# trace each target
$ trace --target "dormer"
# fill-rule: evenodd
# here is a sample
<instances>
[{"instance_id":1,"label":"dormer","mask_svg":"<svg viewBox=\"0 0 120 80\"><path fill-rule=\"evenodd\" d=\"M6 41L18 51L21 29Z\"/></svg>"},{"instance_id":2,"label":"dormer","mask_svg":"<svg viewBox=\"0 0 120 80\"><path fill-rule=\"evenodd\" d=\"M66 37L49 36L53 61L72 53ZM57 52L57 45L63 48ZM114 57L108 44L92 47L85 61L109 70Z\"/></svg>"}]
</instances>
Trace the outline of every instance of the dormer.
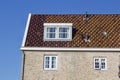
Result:
<instances>
[{"instance_id":1,"label":"dormer","mask_svg":"<svg viewBox=\"0 0 120 80\"><path fill-rule=\"evenodd\" d=\"M72 25L74 24L70 23L46 23L42 24L44 25L44 41L71 41L72 39Z\"/></svg>"}]
</instances>

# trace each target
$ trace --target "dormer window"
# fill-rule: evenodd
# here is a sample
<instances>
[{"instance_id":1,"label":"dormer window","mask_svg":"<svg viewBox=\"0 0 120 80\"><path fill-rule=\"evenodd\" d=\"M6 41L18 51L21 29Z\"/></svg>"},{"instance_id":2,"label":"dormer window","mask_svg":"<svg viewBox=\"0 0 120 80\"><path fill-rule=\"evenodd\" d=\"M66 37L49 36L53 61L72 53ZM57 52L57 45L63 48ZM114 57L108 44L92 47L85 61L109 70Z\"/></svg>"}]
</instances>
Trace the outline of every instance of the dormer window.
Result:
<instances>
[{"instance_id":1,"label":"dormer window","mask_svg":"<svg viewBox=\"0 0 120 80\"><path fill-rule=\"evenodd\" d=\"M54 27L49 27L48 29L47 27L46 33L46 37L49 38L55 38L56 34L55 36L56 32L56 28Z\"/></svg>"},{"instance_id":2,"label":"dormer window","mask_svg":"<svg viewBox=\"0 0 120 80\"><path fill-rule=\"evenodd\" d=\"M44 41L71 41L72 39L72 23L44 23Z\"/></svg>"}]
</instances>

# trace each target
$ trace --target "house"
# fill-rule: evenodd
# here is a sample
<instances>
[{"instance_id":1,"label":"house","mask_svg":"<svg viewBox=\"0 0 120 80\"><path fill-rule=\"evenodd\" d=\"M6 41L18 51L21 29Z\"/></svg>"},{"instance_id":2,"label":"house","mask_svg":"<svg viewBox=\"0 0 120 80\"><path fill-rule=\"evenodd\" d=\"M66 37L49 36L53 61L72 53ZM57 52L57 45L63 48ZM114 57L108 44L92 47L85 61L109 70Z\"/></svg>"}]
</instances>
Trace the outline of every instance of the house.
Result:
<instances>
[{"instance_id":1,"label":"house","mask_svg":"<svg viewBox=\"0 0 120 80\"><path fill-rule=\"evenodd\" d=\"M22 71L21 80L120 80L120 15L118 14L29 14L28 21L26 27L24 36L21 48L23 57L22 60Z\"/></svg>"}]
</instances>

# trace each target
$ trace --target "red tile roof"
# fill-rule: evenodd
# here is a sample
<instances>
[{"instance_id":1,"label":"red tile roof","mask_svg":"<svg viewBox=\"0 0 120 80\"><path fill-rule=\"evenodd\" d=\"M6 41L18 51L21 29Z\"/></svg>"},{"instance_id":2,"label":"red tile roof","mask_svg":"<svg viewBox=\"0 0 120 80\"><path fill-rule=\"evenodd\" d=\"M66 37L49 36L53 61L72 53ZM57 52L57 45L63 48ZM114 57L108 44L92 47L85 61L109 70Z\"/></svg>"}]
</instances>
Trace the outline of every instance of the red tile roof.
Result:
<instances>
[{"instance_id":1,"label":"red tile roof","mask_svg":"<svg viewBox=\"0 0 120 80\"><path fill-rule=\"evenodd\" d=\"M31 17L29 25L29 27L25 43L25 47L69 47L80 47L84 48L88 47L93 48L120 48L120 15L118 14L88 14L88 20L87 22L84 20L83 19L85 15L83 14L56 14L46 15L48 14L43 15L39 14L32 14ZM72 36L73 37L72 41L44 41L43 39L44 33L43 35L44 29L43 23L73 23ZM88 33L89 33L90 38L90 42L86 42L85 43L84 38L87 32ZM107 34L106 36L102 34L104 33L102 32L106 32Z\"/></svg>"}]
</instances>

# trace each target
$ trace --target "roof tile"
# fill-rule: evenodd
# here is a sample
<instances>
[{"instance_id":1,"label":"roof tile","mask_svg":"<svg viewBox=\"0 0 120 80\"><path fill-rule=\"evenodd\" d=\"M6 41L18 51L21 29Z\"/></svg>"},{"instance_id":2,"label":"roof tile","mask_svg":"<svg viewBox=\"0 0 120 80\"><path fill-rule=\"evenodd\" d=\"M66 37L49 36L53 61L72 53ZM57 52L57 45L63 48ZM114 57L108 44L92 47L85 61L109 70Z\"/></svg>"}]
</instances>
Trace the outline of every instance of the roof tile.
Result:
<instances>
[{"instance_id":1,"label":"roof tile","mask_svg":"<svg viewBox=\"0 0 120 80\"><path fill-rule=\"evenodd\" d=\"M88 15L88 19L87 23L83 18L84 18L84 14L60 14L56 15L52 14L50 15L32 14L29 27L27 36L26 38L25 47L83 47L100 48L120 48L120 15L118 14L90 14ZM44 28L43 24L46 23L73 23L72 36L73 37L72 41L43 41L43 36ZM88 33L89 33L90 38L90 42L86 42L85 43L84 38L87 32ZM103 32L107 32L107 36L103 35Z\"/></svg>"}]
</instances>

